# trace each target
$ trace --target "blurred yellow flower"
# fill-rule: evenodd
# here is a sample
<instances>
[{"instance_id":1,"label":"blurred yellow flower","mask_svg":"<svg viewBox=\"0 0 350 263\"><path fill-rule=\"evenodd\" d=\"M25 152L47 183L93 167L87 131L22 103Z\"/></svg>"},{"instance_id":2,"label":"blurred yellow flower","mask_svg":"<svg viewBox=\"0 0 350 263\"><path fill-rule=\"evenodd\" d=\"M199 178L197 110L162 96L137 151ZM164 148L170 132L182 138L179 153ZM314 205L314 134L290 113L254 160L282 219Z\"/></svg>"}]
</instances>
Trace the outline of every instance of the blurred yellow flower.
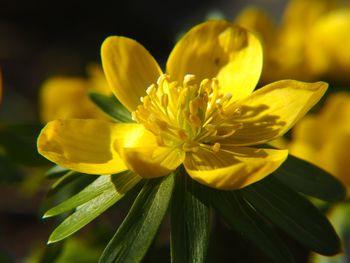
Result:
<instances>
[{"instance_id":1,"label":"blurred yellow flower","mask_svg":"<svg viewBox=\"0 0 350 263\"><path fill-rule=\"evenodd\" d=\"M278 26L263 10L253 7L249 7L243 10L234 21L243 26L256 32L260 37L264 44L264 69L262 75L262 82L267 83L283 78L295 78L306 81L318 79L321 77L331 77L337 80L350 80L350 73L349 51L350 37L349 31L350 21L350 14L347 8L350 8L349 3L342 5L346 1L322 0L292 0L288 2L283 14L281 23Z\"/></svg>"},{"instance_id":2,"label":"blurred yellow flower","mask_svg":"<svg viewBox=\"0 0 350 263\"><path fill-rule=\"evenodd\" d=\"M263 144L282 135L316 103L328 88L325 82L309 83L287 80L275 82L253 92L259 79L262 68L262 50L260 42L251 32L225 21L209 21L193 28L178 42L169 56L164 74L155 60L142 45L131 39L117 36L107 38L102 46L102 63L107 80L119 101L131 112L136 123L114 123L98 120L62 120L50 122L42 131L38 139L38 148L40 153L53 162L70 169L86 173L101 174L117 173L128 169L145 178L165 176L182 164L191 177L202 184L219 189L235 189L244 187L263 178L278 168L287 157L289 151L250 147Z\"/></svg>"},{"instance_id":3,"label":"blurred yellow flower","mask_svg":"<svg viewBox=\"0 0 350 263\"><path fill-rule=\"evenodd\" d=\"M320 75L343 82L350 81L350 4L347 8L335 10L323 16L316 22L310 31L309 40L307 46L306 54L311 68L314 73Z\"/></svg>"},{"instance_id":4,"label":"blurred yellow flower","mask_svg":"<svg viewBox=\"0 0 350 263\"><path fill-rule=\"evenodd\" d=\"M291 153L312 163L326 170L338 178L347 187L348 195L350 192L350 156L348 151L350 148L350 93L341 92L332 95L327 99L326 103L322 109L318 114L308 115L297 124L292 131L292 140L289 148Z\"/></svg>"},{"instance_id":5,"label":"blurred yellow flower","mask_svg":"<svg viewBox=\"0 0 350 263\"><path fill-rule=\"evenodd\" d=\"M88 68L89 78L87 79L76 77L52 77L45 81L40 90L39 99L39 108L40 118L43 123L46 123L52 120L59 119L80 118L84 119L93 118L106 119L106 115L89 99L88 94L89 91L95 91L106 94L111 94L111 93L102 71L97 65L93 65Z\"/></svg>"}]
</instances>

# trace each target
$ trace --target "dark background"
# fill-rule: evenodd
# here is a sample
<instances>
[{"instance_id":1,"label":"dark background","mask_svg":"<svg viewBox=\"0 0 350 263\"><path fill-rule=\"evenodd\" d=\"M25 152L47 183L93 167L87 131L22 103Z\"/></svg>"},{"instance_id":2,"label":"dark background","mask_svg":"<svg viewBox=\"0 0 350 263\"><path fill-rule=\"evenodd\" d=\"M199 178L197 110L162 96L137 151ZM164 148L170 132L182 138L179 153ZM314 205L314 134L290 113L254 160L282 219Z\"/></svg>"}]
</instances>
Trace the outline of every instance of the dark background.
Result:
<instances>
[{"instance_id":1,"label":"dark background","mask_svg":"<svg viewBox=\"0 0 350 263\"><path fill-rule=\"evenodd\" d=\"M257 0L253 1L221 0L187 0L165 1L156 0L148 1L134 0L112 1L75 1L71 0L51 1L26 1L14 0L8 1L0 0L0 65L2 69L5 89L5 94L14 90L27 97L35 99L40 85L46 78L52 75L81 75L85 73L86 64L93 62L100 62L99 52L101 43L108 35L122 35L136 39L146 47L160 63L165 61L175 42L176 36L190 27L205 20L211 12L220 12L231 20L243 7L249 4L257 4L272 12L276 10L281 10L285 0Z\"/></svg>"}]
</instances>

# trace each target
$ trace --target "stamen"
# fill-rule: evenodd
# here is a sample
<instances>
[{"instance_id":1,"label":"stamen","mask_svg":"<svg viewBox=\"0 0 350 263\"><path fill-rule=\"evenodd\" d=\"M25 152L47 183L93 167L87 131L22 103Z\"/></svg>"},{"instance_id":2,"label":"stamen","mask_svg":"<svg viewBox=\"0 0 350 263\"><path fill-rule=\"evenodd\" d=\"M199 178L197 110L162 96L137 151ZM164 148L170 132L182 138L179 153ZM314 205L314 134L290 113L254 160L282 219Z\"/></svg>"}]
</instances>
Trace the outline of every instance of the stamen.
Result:
<instances>
[{"instance_id":1,"label":"stamen","mask_svg":"<svg viewBox=\"0 0 350 263\"><path fill-rule=\"evenodd\" d=\"M216 142L215 144L211 146L211 149L215 152L219 152L219 151L221 147L220 143L218 143Z\"/></svg>"},{"instance_id":2,"label":"stamen","mask_svg":"<svg viewBox=\"0 0 350 263\"><path fill-rule=\"evenodd\" d=\"M150 96L154 96L156 94L157 88L155 84L151 84L146 90L146 93Z\"/></svg>"},{"instance_id":3,"label":"stamen","mask_svg":"<svg viewBox=\"0 0 350 263\"><path fill-rule=\"evenodd\" d=\"M168 126L167 122L157 119L156 121L155 121L159 128L164 131L165 130L169 127Z\"/></svg>"},{"instance_id":4,"label":"stamen","mask_svg":"<svg viewBox=\"0 0 350 263\"><path fill-rule=\"evenodd\" d=\"M163 86L163 82L167 79L168 79L168 75L167 74L163 74L159 76L157 80L157 84L159 88L160 87Z\"/></svg>"},{"instance_id":5,"label":"stamen","mask_svg":"<svg viewBox=\"0 0 350 263\"><path fill-rule=\"evenodd\" d=\"M184 77L183 84L184 82L184 86L188 85L189 83L190 82L195 80L196 79L195 75L191 74L186 74Z\"/></svg>"},{"instance_id":6,"label":"stamen","mask_svg":"<svg viewBox=\"0 0 350 263\"><path fill-rule=\"evenodd\" d=\"M188 137L186 133L183 129L181 129L177 131L177 133L180 138L180 139L184 141L188 139Z\"/></svg>"},{"instance_id":7,"label":"stamen","mask_svg":"<svg viewBox=\"0 0 350 263\"><path fill-rule=\"evenodd\" d=\"M198 111L198 102L196 98L193 100L191 100L189 105L190 111L191 114L196 115Z\"/></svg>"},{"instance_id":8,"label":"stamen","mask_svg":"<svg viewBox=\"0 0 350 263\"><path fill-rule=\"evenodd\" d=\"M198 152L199 148L198 144L192 143L190 142L186 142L182 145L182 149L186 152Z\"/></svg>"},{"instance_id":9,"label":"stamen","mask_svg":"<svg viewBox=\"0 0 350 263\"><path fill-rule=\"evenodd\" d=\"M162 94L161 97L161 104L164 108L168 108L167 107L169 103L169 98L167 94Z\"/></svg>"},{"instance_id":10,"label":"stamen","mask_svg":"<svg viewBox=\"0 0 350 263\"><path fill-rule=\"evenodd\" d=\"M158 79L156 83L149 86L146 91L146 96L140 98L142 104L138 106L136 111L132 113L133 120L143 124L146 128L155 134L160 145L180 147L185 151L189 151L193 152L198 151L200 145L216 152L220 151L220 143L213 143L216 139L220 139L228 137L235 133L236 130L240 128L238 124L229 119L227 115L231 117L233 112L235 116L241 114L241 108L227 107L233 97L231 93L220 94L220 87L217 78L205 79L198 83L196 79L195 75L189 74L185 75L182 83L171 82L169 75L163 74Z\"/></svg>"},{"instance_id":11,"label":"stamen","mask_svg":"<svg viewBox=\"0 0 350 263\"><path fill-rule=\"evenodd\" d=\"M199 92L200 94L205 93L210 94L212 91L211 85L211 81L209 79L205 79L201 81L200 86Z\"/></svg>"},{"instance_id":12,"label":"stamen","mask_svg":"<svg viewBox=\"0 0 350 263\"><path fill-rule=\"evenodd\" d=\"M196 127L200 127L201 125L201 121L198 117L197 115L190 114L189 119L191 123L192 124Z\"/></svg>"}]
</instances>

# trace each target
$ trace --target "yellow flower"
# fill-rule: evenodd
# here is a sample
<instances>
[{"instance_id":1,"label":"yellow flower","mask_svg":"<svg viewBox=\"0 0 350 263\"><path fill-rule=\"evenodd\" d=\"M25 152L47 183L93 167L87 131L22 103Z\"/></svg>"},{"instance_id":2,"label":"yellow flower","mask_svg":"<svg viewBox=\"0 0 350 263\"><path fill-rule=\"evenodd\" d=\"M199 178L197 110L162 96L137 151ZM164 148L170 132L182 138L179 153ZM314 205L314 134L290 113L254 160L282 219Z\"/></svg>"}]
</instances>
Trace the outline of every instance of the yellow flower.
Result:
<instances>
[{"instance_id":1,"label":"yellow flower","mask_svg":"<svg viewBox=\"0 0 350 263\"><path fill-rule=\"evenodd\" d=\"M333 79L345 82L350 80L350 49L348 48L350 45L350 4L347 9L340 9L332 11L325 15L317 21L310 31L306 53L310 66L315 74L321 75Z\"/></svg>"},{"instance_id":2,"label":"yellow flower","mask_svg":"<svg viewBox=\"0 0 350 263\"><path fill-rule=\"evenodd\" d=\"M52 77L45 81L40 90L39 100L40 116L41 121L44 123L57 119L82 118L82 119L95 118L106 119L106 115L89 99L88 94L89 91L96 91L107 94L111 93L101 69L95 65L88 67L89 79L80 78L78 77Z\"/></svg>"},{"instance_id":3,"label":"yellow flower","mask_svg":"<svg viewBox=\"0 0 350 263\"><path fill-rule=\"evenodd\" d=\"M298 123L292 131L292 140L289 148L291 153L312 163L323 168L335 176L347 187L348 196L350 192L350 156L347 151L350 147L350 94L341 92L333 95L328 98L325 105L322 109L320 113L313 115L308 115Z\"/></svg>"},{"instance_id":4,"label":"yellow flower","mask_svg":"<svg viewBox=\"0 0 350 263\"><path fill-rule=\"evenodd\" d=\"M253 183L263 178L278 168L287 157L288 151L250 147L263 144L282 135L317 102L327 89L327 84L322 82L310 83L287 80L275 82L253 92L259 79L262 67L262 50L260 42L251 32L225 21L209 21L193 28L178 42L169 56L164 74L155 60L142 45L132 39L116 36L107 38L102 46L102 63L107 80L115 95L126 108L131 111L136 123L114 123L97 120L61 120L50 122L42 131L38 139L38 148L40 153L53 162L70 169L86 173L101 174L117 173L128 169L145 178L165 176L182 164L191 178L203 184L220 189L238 189Z\"/></svg>"},{"instance_id":5,"label":"yellow flower","mask_svg":"<svg viewBox=\"0 0 350 263\"><path fill-rule=\"evenodd\" d=\"M264 11L253 7L249 7L243 10L234 21L245 27L258 33L264 44L264 52L265 56L264 65L264 70L262 74L262 82L267 83L283 78L295 78L306 81L317 79L321 77L328 76L338 79L349 79L348 74L342 74L349 71L349 53L347 47L349 44L350 38L348 32L350 21L349 11L343 10L344 6L340 4L343 1L325 0L292 0L288 2L283 14L281 23L276 25ZM339 73L339 67L343 70Z\"/></svg>"}]
</instances>

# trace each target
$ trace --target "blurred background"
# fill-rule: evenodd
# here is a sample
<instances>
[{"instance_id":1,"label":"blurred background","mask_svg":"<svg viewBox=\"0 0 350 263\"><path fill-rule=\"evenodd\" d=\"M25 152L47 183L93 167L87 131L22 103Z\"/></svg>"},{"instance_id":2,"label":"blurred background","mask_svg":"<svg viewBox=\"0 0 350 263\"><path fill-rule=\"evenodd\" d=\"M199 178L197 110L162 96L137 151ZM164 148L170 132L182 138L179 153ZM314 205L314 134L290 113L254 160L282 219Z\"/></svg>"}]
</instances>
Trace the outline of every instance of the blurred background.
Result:
<instances>
[{"instance_id":1,"label":"blurred background","mask_svg":"<svg viewBox=\"0 0 350 263\"><path fill-rule=\"evenodd\" d=\"M86 64L94 62L100 63L100 45L107 36L114 35L122 35L136 39L141 43L160 61L164 61L171 50L178 35L192 26L205 20L210 15L225 15L228 19L233 18L246 4L257 4L277 15L286 2L282 0L221 1L205 0L182 0L167 2L158 0L146 1L131 0L127 1L104 1L94 2L61 0L53 2L43 1L16 1L1 1L0 20L0 60L4 81L4 98L1 114L2 118L11 118L15 114L30 118L35 116L26 104L31 102L30 109L35 109L38 89L44 80L53 75L81 75L86 73ZM8 108L9 96L18 96L28 100L17 104L15 109L7 110L4 114L4 108Z\"/></svg>"},{"instance_id":2,"label":"blurred background","mask_svg":"<svg viewBox=\"0 0 350 263\"><path fill-rule=\"evenodd\" d=\"M100 64L100 46L106 37L112 35L121 35L135 39L148 49L160 64L164 66L167 56L181 34L193 26L210 18L225 18L233 21L248 4L260 7L270 15L271 20L278 24L283 17L288 0L181 0L165 2L158 0L143 1L139 0L117 1L24 1L16 0L8 1L0 0L0 65L3 87L0 108L0 154L2 158L0 168L0 262L38 262L28 260L43 248L50 233L57 224L57 220L41 220L43 201L47 190L52 182L46 181L43 175L50 164L36 155L35 139L44 123L40 113L39 91L45 81L53 77L89 78L89 65ZM99 232L107 242L110 235L108 226L114 229L117 223L106 220L107 228L99 228ZM89 249L92 258L100 253L97 245L95 250ZM70 248L84 250L72 239ZM343 90L349 84L342 80L340 85L337 79L336 84ZM301 13L293 19L299 20L301 25L305 16ZM19 159L11 158L11 149L17 147L13 154ZM62 248L52 247L53 254ZM321 80L330 80L326 73ZM87 259L79 262L95 262ZM76 261L63 260L60 262L78 262ZM306 76L303 80L314 79ZM297 75L292 72L289 77ZM242 18L242 23L248 22Z\"/></svg>"}]
</instances>

